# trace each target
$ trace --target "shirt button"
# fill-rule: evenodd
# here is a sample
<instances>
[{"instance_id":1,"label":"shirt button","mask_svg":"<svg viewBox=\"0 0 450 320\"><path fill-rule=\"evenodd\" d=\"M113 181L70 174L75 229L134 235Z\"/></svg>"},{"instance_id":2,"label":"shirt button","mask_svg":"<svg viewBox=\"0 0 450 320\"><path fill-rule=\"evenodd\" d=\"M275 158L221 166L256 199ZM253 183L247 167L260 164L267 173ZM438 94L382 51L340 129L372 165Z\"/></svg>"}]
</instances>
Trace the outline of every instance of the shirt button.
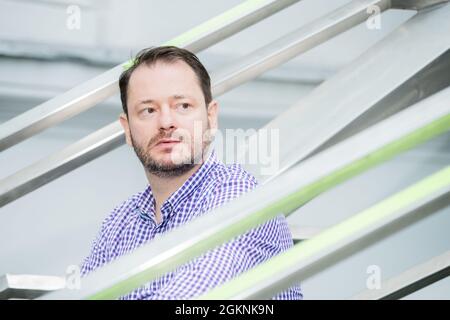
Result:
<instances>
[{"instance_id":1,"label":"shirt button","mask_svg":"<svg viewBox=\"0 0 450 320\"><path fill-rule=\"evenodd\" d=\"M173 209L172 205L169 203L170 204L166 204L168 205L164 207L164 212L168 214L172 213Z\"/></svg>"}]
</instances>

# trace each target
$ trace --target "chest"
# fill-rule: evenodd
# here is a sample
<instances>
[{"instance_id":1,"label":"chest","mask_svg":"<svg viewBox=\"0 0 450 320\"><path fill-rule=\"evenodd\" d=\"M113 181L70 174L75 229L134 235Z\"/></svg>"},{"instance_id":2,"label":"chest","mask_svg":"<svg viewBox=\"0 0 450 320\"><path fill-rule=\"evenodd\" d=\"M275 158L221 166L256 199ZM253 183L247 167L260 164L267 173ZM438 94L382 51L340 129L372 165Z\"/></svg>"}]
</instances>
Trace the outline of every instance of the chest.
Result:
<instances>
[{"instance_id":1,"label":"chest","mask_svg":"<svg viewBox=\"0 0 450 320\"><path fill-rule=\"evenodd\" d=\"M138 208L128 214L127 219L113 230L108 240L108 261L125 254L152 240L169 231L187 223L194 218L203 214L208 211L207 205L205 200L199 201L194 201L190 200L179 204L167 217L164 217L161 223L156 223L155 219L141 214Z\"/></svg>"}]
</instances>

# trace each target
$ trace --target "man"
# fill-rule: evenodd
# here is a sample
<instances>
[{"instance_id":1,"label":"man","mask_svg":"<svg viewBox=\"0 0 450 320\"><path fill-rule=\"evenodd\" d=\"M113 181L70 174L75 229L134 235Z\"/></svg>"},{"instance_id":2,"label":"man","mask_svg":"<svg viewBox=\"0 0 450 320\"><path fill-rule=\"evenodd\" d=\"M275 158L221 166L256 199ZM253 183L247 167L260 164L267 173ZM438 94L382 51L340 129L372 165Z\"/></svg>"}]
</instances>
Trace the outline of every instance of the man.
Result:
<instances>
[{"instance_id":1,"label":"man","mask_svg":"<svg viewBox=\"0 0 450 320\"><path fill-rule=\"evenodd\" d=\"M98 267L118 257L131 251L161 234L186 223L192 219L204 214L257 187L256 179L237 164L227 166L218 160L211 144L212 132L218 128L218 102L212 99L210 78L206 70L196 56L187 50L169 46L141 50L131 67L122 73L119 82L123 111L119 118L125 132L127 144L133 147L144 168L149 183L145 190L133 196L114 209L104 221L101 229L93 244L91 253L84 261L81 272L83 276ZM197 296L280 253L294 245L284 216L280 216L177 268L173 271L121 298L124 299L187 299ZM303 296L298 285L293 287L273 297L277 299L299 299Z\"/></svg>"}]
</instances>

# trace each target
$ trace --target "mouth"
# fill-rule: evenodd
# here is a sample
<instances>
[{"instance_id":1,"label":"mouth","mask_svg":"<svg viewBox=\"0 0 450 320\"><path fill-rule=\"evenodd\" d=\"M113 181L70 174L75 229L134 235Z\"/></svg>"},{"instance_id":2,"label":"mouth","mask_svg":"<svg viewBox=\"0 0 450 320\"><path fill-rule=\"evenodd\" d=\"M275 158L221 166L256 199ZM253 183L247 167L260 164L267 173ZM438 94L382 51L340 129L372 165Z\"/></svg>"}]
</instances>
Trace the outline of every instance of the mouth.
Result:
<instances>
[{"instance_id":1,"label":"mouth","mask_svg":"<svg viewBox=\"0 0 450 320\"><path fill-rule=\"evenodd\" d=\"M156 146L160 146L165 147L173 146L178 143L180 143L180 140L170 139L161 139L156 145Z\"/></svg>"}]
</instances>

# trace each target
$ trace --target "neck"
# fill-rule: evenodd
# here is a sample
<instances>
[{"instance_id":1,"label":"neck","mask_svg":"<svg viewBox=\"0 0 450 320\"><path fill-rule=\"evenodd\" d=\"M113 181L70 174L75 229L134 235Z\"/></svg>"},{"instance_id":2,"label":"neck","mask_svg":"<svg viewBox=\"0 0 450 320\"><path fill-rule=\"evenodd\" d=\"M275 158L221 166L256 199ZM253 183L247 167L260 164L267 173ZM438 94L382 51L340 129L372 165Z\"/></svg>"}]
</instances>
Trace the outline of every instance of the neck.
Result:
<instances>
[{"instance_id":1,"label":"neck","mask_svg":"<svg viewBox=\"0 0 450 320\"><path fill-rule=\"evenodd\" d=\"M156 219L159 224L162 220L160 209L163 203L188 180L190 176L191 176L199 169L202 164L197 164L191 169L185 173L179 176L173 177L161 177L154 174L150 173L146 170L145 172L152 191L153 196L155 200L155 205Z\"/></svg>"}]
</instances>

